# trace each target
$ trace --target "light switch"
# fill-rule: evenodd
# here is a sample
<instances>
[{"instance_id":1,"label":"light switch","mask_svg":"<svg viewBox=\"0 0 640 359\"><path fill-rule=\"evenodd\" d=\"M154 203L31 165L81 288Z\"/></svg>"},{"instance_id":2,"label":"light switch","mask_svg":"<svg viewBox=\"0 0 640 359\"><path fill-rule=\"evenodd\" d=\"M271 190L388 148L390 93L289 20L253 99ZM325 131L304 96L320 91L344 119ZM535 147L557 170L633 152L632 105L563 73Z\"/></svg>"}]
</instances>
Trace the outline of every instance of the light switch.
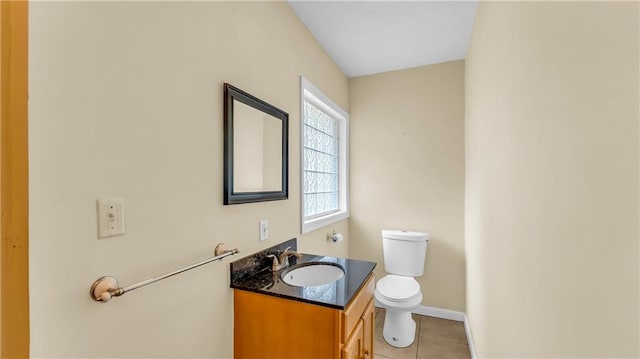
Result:
<instances>
[{"instance_id":1,"label":"light switch","mask_svg":"<svg viewBox=\"0 0 640 359\"><path fill-rule=\"evenodd\" d=\"M268 222L268 220L264 219L266 220L261 220L259 223L259 240L262 241L267 240L269 235Z\"/></svg>"},{"instance_id":2,"label":"light switch","mask_svg":"<svg viewBox=\"0 0 640 359\"><path fill-rule=\"evenodd\" d=\"M104 238L124 234L124 204L122 198L112 198L110 199L98 199L97 202L98 230L98 238Z\"/></svg>"}]
</instances>

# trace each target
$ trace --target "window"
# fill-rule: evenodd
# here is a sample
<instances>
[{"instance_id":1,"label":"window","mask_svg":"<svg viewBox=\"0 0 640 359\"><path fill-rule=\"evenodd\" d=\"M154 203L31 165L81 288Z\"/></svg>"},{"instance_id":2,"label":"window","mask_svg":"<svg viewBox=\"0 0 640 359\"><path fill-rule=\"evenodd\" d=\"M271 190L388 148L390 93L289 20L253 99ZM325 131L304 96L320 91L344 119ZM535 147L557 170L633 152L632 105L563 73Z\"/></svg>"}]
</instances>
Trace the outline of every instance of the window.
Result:
<instances>
[{"instance_id":1,"label":"window","mask_svg":"<svg viewBox=\"0 0 640 359\"><path fill-rule=\"evenodd\" d=\"M301 77L301 175L302 181L301 186L302 234L343 219L349 217L348 200L348 114L329 99L307 80Z\"/></svg>"}]
</instances>

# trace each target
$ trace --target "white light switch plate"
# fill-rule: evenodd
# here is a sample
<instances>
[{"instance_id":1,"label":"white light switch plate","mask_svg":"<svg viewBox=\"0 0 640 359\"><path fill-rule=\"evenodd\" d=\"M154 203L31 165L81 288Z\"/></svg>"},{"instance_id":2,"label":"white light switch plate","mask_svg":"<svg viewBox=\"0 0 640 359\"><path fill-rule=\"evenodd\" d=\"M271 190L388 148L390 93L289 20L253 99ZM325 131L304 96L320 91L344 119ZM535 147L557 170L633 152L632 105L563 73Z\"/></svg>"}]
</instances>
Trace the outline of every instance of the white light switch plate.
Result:
<instances>
[{"instance_id":1,"label":"white light switch plate","mask_svg":"<svg viewBox=\"0 0 640 359\"><path fill-rule=\"evenodd\" d=\"M259 240L262 241L267 240L269 236L268 221L268 220L264 219L266 220L261 220L259 223Z\"/></svg>"},{"instance_id":2,"label":"white light switch plate","mask_svg":"<svg viewBox=\"0 0 640 359\"><path fill-rule=\"evenodd\" d=\"M104 238L124 234L124 203L122 198L111 198L109 199L98 199L97 202L98 230L98 238Z\"/></svg>"}]
</instances>

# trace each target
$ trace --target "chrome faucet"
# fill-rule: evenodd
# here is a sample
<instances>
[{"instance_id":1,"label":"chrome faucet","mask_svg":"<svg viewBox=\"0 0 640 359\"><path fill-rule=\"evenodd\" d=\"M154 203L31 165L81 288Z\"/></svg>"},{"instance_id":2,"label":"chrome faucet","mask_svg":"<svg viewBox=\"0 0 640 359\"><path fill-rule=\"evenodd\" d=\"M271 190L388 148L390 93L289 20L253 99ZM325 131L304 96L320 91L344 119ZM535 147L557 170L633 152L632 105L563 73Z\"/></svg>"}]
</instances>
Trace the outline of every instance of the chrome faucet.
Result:
<instances>
[{"instance_id":1,"label":"chrome faucet","mask_svg":"<svg viewBox=\"0 0 640 359\"><path fill-rule=\"evenodd\" d=\"M274 272L289 266L289 262L288 258L291 254L297 258L301 258L303 256L299 253L291 250L291 247L288 247L278 256L271 254L266 255L273 259L272 266L272 270Z\"/></svg>"}]
</instances>

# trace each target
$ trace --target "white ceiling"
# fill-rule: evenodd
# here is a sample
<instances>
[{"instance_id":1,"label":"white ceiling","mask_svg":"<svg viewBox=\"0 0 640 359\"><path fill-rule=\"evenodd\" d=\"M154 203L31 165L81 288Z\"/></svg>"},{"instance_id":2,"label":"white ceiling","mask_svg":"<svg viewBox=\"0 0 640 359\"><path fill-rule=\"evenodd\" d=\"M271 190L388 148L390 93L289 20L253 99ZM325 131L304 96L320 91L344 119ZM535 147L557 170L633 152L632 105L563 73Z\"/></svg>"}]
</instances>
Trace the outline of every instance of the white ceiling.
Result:
<instances>
[{"instance_id":1,"label":"white ceiling","mask_svg":"<svg viewBox=\"0 0 640 359\"><path fill-rule=\"evenodd\" d=\"M289 5L335 62L348 77L353 77L431 64L463 59L466 55L478 1L301 1L289 0Z\"/></svg>"}]
</instances>

